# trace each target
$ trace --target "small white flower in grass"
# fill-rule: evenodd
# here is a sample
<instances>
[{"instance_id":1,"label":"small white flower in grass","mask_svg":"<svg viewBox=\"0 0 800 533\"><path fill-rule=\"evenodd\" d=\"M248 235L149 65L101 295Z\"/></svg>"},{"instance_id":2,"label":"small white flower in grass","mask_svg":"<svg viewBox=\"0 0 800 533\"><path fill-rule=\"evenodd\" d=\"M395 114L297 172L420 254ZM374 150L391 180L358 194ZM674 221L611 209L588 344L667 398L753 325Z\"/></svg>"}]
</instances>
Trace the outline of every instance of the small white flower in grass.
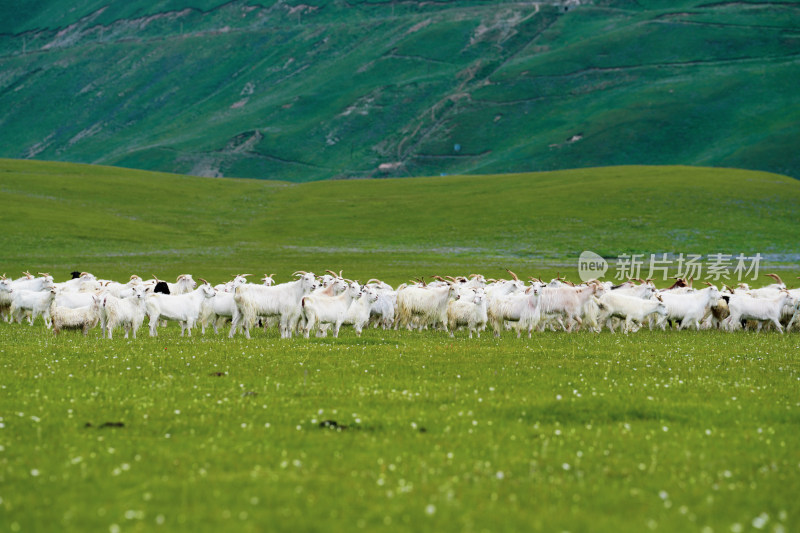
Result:
<instances>
[{"instance_id":1,"label":"small white flower in grass","mask_svg":"<svg viewBox=\"0 0 800 533\"><path fill-rule=\"evenodd\" d=\"M562 466L563 470L568 471L571 469L571 465L567 463L563 463Z\"/></svg>"},{"instance_id":2,"label":"small white flower in grass","mask_svg":"<svg viewBox=\"0 0 800 533\"><path fill-rule=\"evenodd\" d=\"M763 529L766 525L770 517L765 513L761 513L759 516L755 517L752 521L752 526L757 529Z\"/></svg>"},{"instance_id":3,"label":"small white flower in grass","mask_svg":"<svg viewBox=\"0 0 800 533\"><path fill-rule=\"evenodd\" d=\"M165 521L165 516L162 514L160 514L156 516L155 521L157 525L163 525Z\"/></svg>"},{"instance_id":4,"label":"small white flower in grass","mask_svg":"<svg viewBox=\"0 0 800 533\"><path fill-rule=\"evenodd\" d=\"M659 492L659 497L663 500L667 500L669 496L667 492L663 490Z\"/></svg>"},{"instance_id":5,"label":"small white flower in grass","mask_svg":"<svg viewBox=\"0 0 800 533\"><path fill-rule=\"evenodd\" d=\"M496 474L496 478L500 480L504 479L505 476L503 471L498 471Z\"/></svg>"},{"instance_id":6,"label":"small white flower in grass","mask_svg":"<svg viewBox=\"0 0 800 533\"><path fill-rule=\"evenodd\" d=\"M709 436L713 433L712 432L710 429L706 429L705 432L706 435Z\"/></svg>"},{"instance_id":7,"label":"small white flower in grass","mask_svg":"<svg viewBox=\"0 0 800 533\"><path fill-rule=\"evenodd\" d=\"M120 526L117 524L111 524L109 527L109 532L112 533L120 533Z\"/></svg>"},{"instance_id":8,"label":"small white flower in grass","mask_svg":"<svg viewBox=\"0 0 800 533\"><path fill-rule=\"evenodd\" d=\"M177 408L174 412L174 414L179 415L181 414L181 411L178 409Z\"/></svg>"},{"instance_id":9,"label":"small white flower in grass","mask_svg":"<svg viewBox=\"0 0 800 533\"><path fill-rule=\"evenodd\" d=\"M425 513L430 516L434 515L436 511L436 509L435 505L431 504L428 504L425 509Z\"/></svg>"},{"instance_id":10,"label":"small white flower in grass","mask_svg":"<svg viewBox=\"0 0 800 533\"><path fill-rule=\"evenodd\" d=\"M666 426L663 426L662 429L664 432L668 432L669 430L670 429Z\"/></svg>"},{"instance_id":11,"label":"small white flower in grass","mask_svg":"<svg viewBox=\"0 0 800 533\"><path fill-rule=\"evenodd\" d=\"M744 530L742 524L738 523L735 523L731 525L730 529L732 533L740 533Z\"/></svg>"},{"instance_id":12,"label":"small white flower in grass","mask_svg":"<svg viewBox=\"0 0 800 533\"><path fill-rule=\"evenodd\" d=\"M563 397L559 394L560 395L556 395L556 400L560 401L562 398Z\"/></svg>"},{"instance_id":13,"label":"small white flower in grass","mask_svg":"<svg viewBox=\"0 0 800 533\"><path fill-rule=\"evenodd\" d=\"M30 475L33 477L37 477L40 475L40 471L37 469L33 469L30 471Z\"/></svg>"}]
</instances>

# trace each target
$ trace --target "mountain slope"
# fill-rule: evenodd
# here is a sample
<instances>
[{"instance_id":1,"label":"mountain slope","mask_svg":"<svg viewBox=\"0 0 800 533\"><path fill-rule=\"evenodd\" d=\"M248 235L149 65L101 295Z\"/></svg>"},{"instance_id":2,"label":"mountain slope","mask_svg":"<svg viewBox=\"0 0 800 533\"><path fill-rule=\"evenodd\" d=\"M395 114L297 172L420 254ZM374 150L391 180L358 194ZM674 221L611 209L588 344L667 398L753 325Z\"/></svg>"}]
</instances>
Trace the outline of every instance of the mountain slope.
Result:
<instances>
[{"instance_id":1,"label":"mountain slope","mask_svg":"<svg viewBox=\"0 0 800 533\"><path fill-rule=\"evenodd\" d=\"M232 176L304 181L330 178L512 172L624 164L684 164L762 169L800 177L800 102L796 96L800 54L800 2L601 1L568 9L540 2L317 2L313 3L192 0L113 3L84 0L65 11L61 2L15 3L0 24L0 156L95 163L208 176Z\"/></svg>"}]
</instances>

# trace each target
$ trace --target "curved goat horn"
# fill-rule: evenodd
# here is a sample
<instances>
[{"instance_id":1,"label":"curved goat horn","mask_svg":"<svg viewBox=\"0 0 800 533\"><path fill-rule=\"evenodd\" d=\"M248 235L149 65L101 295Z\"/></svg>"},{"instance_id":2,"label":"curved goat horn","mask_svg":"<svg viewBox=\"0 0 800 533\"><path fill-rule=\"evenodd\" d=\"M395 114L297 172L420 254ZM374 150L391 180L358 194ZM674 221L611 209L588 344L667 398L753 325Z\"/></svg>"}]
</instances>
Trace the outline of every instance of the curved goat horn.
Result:
<instances>
[{"instance_id":1,"label":"curved goat horn","mask_svg":"<svg viewBox=\"0 0 800 533\"><path fill-rule=\"evenodd\" d=\"M508 269L505 269L512 277L515 281L519 281L519 279L518 277L515 273Z\"/></svg>"},{"instance_id":2,"label":"curved goat horn","mask_svg":"<svg viewBox=\"0 0 800 533\"><path fill-rule=\"evenodd\" d=\"M296 276L298 275L302 276L308 273L304 271L296 271L291 275Z\"/></svg>"},{"instance_id":3,"label":"curved goat horn","mask_svg":"<svg viewBox=\"0 0 800 533\"><path fill-rule=\"evenodd\" d=\"M330 274L335 277L341 277L340 275L333 271L328 269L329 270L325 270L325 272Z\"/></svg>"},{"instance_id":4,"label":"curved goat horn","mask_svg":"<svg viewBox=\"0 0 800 533\"><path fill-rule=\"evenodd\" d=\"M209 282L203 278L197 278L205 284L209 284Z\"/></svg>"},{"instance_id":5,"label":"curved goat horn","mask_svg":"<svg viewBox=\"0 0 800 533\"><path fill-rule=\"evenodd\" d=\"M773 273L768 273L770 274L766 274L766 276L771 277L777 281L775 282L781 283L779 284L784 284L784 283L781 278L777 274Z\"/></svg>"}]
</instances>

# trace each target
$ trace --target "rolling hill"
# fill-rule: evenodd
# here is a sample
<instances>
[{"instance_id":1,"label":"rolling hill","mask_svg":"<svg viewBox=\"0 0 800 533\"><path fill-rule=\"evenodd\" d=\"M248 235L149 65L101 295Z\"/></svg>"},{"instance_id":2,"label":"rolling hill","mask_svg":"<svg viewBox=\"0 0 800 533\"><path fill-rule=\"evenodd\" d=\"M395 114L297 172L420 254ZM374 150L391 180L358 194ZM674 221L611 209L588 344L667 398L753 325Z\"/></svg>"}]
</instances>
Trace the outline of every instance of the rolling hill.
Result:
<instances>
[{"instance_id":1,"label":"rolling hill","mask_svg":"<svg viewBox=\"0 0 800 533\"><path fill-rule=\"evenodd\" d=\"M76 1L66 10L62 2L47 0L4 4L0 29L0 157L80 162L206 176L251 177L297 182L335 178L504 173L615 165L690 165L758 169L800 178L800 104L795 83L800 76L800 2L744 2L598 0L594 2L383 1L255 2L244 0Z\"/></svg>"},{"instance_id":2,"label":"rolling hill","mask_svg":"<svg viewBox=\"0 0 800 533\"><path fill-rule=\"evenodd\" d=\"M15 276L24 269L52 272L60 280L73 270L87 270L104 277L123 278L133 273L170 279L185 271L221 282L235 273L276 273L282 282L295 270L343 269L349 277L365 279L377 275L394 284L421 275L482 273L500 278L508 267L525 276L554 276L559 271L575 279L579 253L588 249L611 259L622 253L763 254L762 273L776 267L787 274L798 271L800 228L800 182L788 177L753 171L683 167L616 167L522 174L405 179L329 181L297 184L264 180L210 179L88 165L10 160L0 160L0 247L3 251L0 271Z\"/></svg>"}]
</instances>

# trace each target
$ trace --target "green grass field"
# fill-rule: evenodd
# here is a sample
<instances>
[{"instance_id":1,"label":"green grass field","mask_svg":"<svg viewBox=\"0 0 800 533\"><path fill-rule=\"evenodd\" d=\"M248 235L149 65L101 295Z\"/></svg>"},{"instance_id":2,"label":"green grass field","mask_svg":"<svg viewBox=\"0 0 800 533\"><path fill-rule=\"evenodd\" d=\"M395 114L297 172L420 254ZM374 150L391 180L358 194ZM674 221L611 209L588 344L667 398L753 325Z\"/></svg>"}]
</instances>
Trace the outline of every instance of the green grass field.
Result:
<instances>
[{"instance_id":1,"label":"green grass field","mask_svg":"<svg viewBox=\"0 0 800 533\"><path fill-rule=\"evenodd\" d=\"M793 531L800 521L796 495L800 489L800 448L797 356L800 336L675 332L630 335L539 334L532 340L447 338L445 334L369 331L359 340L348 330L338 339L280 341L274 331L249 340L206 337L180 338L174 326L154 338L108 341L67 332L56 339L42 327L1 324L2 393L0 397L0 509L5 527L13 531L354 531L745 531L764 521L768 531ZM325 420L336 422L342 430L319 428Z\"/></svg>"},{"instance_id":2,"label":"green grass field","mask_svg":"<svg viewBox=\"0 0 800 533\"><path fill-rule=\"evenodd\" d=\"M102 340L94 329L87 338L70 331L55 338L38 321L36 326L0 324L0 526L9 531L569 531L794 531L800 523L800 444L798 395L800 335L700 332L640 332L630 335L541 333L531 339L447 337L445 333L368 330L360 339L346 328L339 339L279 339L276 330L254 332L252 340L210 335L181 338L174 323L152 338ZM0 165L0 269L14 276L23 269L50 271L61 282L74 268L120 280L135 272L169 279L185 271L218 283L238 272L276 272L283 282L293 270L343 269L351 277L381 276L391 283L433 273L502 275L507 267L526 275L575 274L577 254L586 248L610 256L624 252L763 253L787 281L799 274L796 259L800 182L783 176L738 170L679 167L616 167L535 174L295 184L240 180L211 180L90 166L1 160ZM319 426L334 420L339 430Z\"/></svg>"}]
</instances>

